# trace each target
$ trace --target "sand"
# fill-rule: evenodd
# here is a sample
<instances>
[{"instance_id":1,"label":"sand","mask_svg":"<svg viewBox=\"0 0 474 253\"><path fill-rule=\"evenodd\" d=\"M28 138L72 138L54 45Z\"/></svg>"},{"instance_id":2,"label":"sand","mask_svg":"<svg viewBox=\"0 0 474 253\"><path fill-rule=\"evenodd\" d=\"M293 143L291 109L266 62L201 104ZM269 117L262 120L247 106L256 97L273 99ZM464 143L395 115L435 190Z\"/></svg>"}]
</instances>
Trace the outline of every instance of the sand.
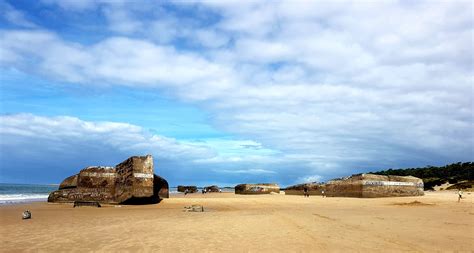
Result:
<instances>
[{"instance_id":1,"label":"sand","mask_svg":"<svg viewBox=\"0 0 474 253\"><path fill-rule=\"evenodd\" d=\"M156 205L138 206L106 206L101 208L87 207L73 208L71 204L32 203L19 205L1 206L0 251L5 252L34 251L54 252L59 251L100 251L113 252L117 251L206 252L317 252L339 251L360 252L393 252L474 251L474 223L473 194L465 194L465 198L458 204L455 192L428 192L424 197L383 198L373 199L311 197L280 195L241 196L229 193L195 194L175 196ZM198 203L204 206L205 212L183 212L183 207ZM21 212L26 209L32 210L32 220L21 220Z\"/></svg>"}]
</instances>

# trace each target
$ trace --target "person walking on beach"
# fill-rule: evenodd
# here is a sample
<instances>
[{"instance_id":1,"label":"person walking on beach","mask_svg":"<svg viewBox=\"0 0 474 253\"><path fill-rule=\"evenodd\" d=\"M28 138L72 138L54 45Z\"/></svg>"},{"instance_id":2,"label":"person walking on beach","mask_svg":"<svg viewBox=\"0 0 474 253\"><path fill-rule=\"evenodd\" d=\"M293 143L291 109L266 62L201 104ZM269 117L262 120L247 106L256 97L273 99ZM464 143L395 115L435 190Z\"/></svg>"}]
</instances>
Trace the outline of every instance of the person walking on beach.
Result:
<instances>
[{"instance_id":1,"label":"person walking on beach","mask_svg":"<svg viewBox=\"0 0 474 253\"><path fill-rule=\"evenodd\" d=\"M323 189L321 192L323 198L327 196L325 196L325 191Z\"/></svg>"},{"instance_id":2,"label":"person walking on beach","mask_svg":"<svg viewBox=\"0 0 474 253\"><path fill-rule=\"evenodd\" d=\"M463 193L461 189L459 189L458 192L458 201L459 203L462 198L462 195Z\"/></svg>"},{"instance_id":3,"label":"person walking on beach","mask_svg":"<svg viewBox=\"0 0 474 253\"><path fill-rule=\"evenodd\" d=\"M303 189L304 195L304 197L309 197L308 189L306 185Z\"/></svg>"},{"instance_id":4,"label":"person walking on beach","mask_svg":"<svg viewBox=\"0 0 474 253\"><path fill-rule=\"evenodd\" d=\"M185 189L184 193L185 197L188 193L188 189Z\"/></svg>"}]
</instances>

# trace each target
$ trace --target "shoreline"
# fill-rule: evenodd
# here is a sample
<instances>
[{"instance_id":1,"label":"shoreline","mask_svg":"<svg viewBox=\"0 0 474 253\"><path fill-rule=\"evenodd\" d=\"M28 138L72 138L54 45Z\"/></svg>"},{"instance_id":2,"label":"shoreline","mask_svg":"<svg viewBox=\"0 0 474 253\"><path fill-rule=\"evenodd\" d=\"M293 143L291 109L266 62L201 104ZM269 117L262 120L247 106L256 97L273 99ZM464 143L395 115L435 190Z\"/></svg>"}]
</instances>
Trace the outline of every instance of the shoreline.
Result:
<instances>
[{"instance_id":1,"label":"shoreline","mask_svg":"<svg viewBox=\"0 0 474 253\"><path fill-rule=\"evenodd\" d=\"M303 196L298 194L240 194L236 194L233 192L219 192L221 193L214 192L203 194L201 192L189 193L185 195L181 192L173 192L169 194L170 198L168 199L179 198L195 198L204 197L202 198L211 197L230 197L230 195L235 196L260 196L273 195L296 196ZM6 202L0 202L0 206L6 205L10 205L25 204L35 202L40 202L47 203L48 197L46 194L45 197L37 198L20 199L8 200L1 200ZM457 190L443 190L439 191L424 191L425 195L434 194L457 194ZM414 196L402 196L400 197L390 197L368 198L344 197L326 197L329 198L339 198L346 199L344 198L353 199L380 199L399 198L403 198L416 197ZM464 190L464 196L469 195L474 192L469 190ZM311 197L318 198L323 197L320 195L311 195Z\"/></svg>"},{"instance_id":2,"label":"shoreline","mask_svg":"<svg viewBox=\"0 0 474 253\"><path fill-rule=\"evenodd\" d=\"M253 196L248 194L236 194L233 192L209 193L203 194L199 192L194 193L190 193L186 195L180 192L174 192L169 194L170 198L168 199L180 198L205 198L208 196L214 198L219 197L226 197L226 198L238 196ZM0 202L0 206L11 205L19 205L31 203L47 203L47 195L41 198L36 198L22 199ZM457 197L457 190L443 190L441 191L424 191L425 195L434 194L456 194ZM252 195L255 196L277 195L292 196L303 196L296 194L262 194L260 195ZM402 196L400 197L380 197L375 199L403 198L412 197L415 196ZM344 198L355 199L374 199L372 198L365 198L343 197L326 197L329 198L339 198L346 199ZM469 195L473 192L471 191L465 191L463 196ZM315 198L322 197L321 195L310 195ZM62 204L60 203L49 203L52 204ZM165 202L167 199L163 199Z\"/></svg>"},{"instance_id":3,"label":"shoreline","mask_svg":"<svg viewBox=\"0 0 474 253\"><path fill-rule=\"evenodd\" d=\"M14 205L18 205L32 203L48 203L46 197L45 199L41 198L42 199L27 199L19 201L7 201L0 203L0 207L3 206Z\"/></svg>"}]
</instances>

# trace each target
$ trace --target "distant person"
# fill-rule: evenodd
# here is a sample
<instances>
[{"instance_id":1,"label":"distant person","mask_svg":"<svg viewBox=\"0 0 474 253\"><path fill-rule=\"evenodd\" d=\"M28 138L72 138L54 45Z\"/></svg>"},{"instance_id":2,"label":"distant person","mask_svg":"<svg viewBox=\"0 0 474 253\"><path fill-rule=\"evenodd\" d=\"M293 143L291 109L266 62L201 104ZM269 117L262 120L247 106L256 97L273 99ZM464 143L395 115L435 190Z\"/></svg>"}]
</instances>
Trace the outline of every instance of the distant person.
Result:
<instances>
[{"instance_id":1,"label":"distant person","mask_svg":"<svg viewBox=\"0 0 474 253\"><path fill-rule=\"evenodd\" d=\"M305 186L303 189L304 195L304 197L309 197L308 189L309 188Z\"/></svg>"},{"instance_id":2,"label":"distant person","mask_svg":"<svg viewBox=\"0 0 474 253\"><path fill-rule=\"evenodd\" d=\"M188 189L185 189L184 193L185 197L189 192Z\"/></svg>"},{"instance_id":3,"label":"distant person","mask_svg":"<svg viewBox=\"0 0 474 253\"><path fill-rule=\"evenodd\" d=\"M459 189L458 192L458 201L459 203L462 198L462 195L463 193L461 189Z\"/></svg>"},{"instance_id":4,"label":"distant person","mask_svg":"<svg viewBox=\"0 0 474 253\"><path fill-rule=\"evenodd\" d=\"M325 191L323 189L321 192L323 198L327 196L325 196Z\"/></svg>"},{"instance_id":5,"label":"distant person","mask_svg":"<svg viewBox=\"0 0 474 253\"><path fill-rule=\"evenodd\" d=\"M222 193L222 190L221 189L217 190L220 192L218 193Z\"/></svg>"}]
</instances>

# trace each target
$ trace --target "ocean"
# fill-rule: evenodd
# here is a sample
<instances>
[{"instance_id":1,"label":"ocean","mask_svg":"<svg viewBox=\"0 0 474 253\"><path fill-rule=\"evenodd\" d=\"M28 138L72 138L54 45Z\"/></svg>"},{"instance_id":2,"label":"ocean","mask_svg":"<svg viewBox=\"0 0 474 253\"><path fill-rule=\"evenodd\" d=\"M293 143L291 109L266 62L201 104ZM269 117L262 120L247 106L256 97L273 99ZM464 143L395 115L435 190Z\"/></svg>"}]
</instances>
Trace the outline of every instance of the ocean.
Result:
<instances>
[{"instance_id":1,"label":"ocean","mask_svg":"<svg viewBox=\"0 0 474 253\"><path fill-rule=\"evenodd\" d=\"M58 189L58 185L44 185L22 184L14 184L0 183L0 204L6 204L26 202L39 201L46 201L50 192Z\"/></svg>"}]
</instances>

